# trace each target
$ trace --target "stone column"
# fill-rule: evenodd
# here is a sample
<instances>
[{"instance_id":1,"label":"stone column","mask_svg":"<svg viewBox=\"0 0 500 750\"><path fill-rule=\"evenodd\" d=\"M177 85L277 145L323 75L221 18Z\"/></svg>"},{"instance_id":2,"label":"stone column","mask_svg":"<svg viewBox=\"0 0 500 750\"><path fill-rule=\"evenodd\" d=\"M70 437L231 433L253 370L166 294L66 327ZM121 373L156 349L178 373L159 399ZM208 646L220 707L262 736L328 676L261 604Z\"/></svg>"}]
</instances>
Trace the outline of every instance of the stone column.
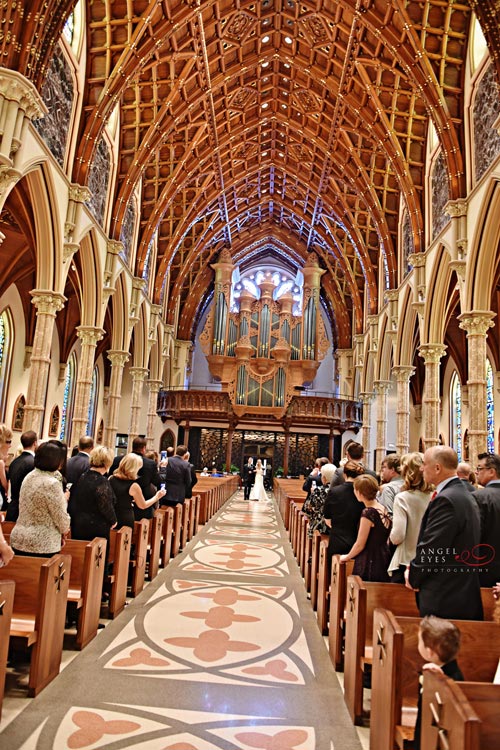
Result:
<instances>
[{"instance_id":1,"label":"stone column","mask_svg":"<svg viewBox=\"0 0 500 750\"><path fill-rule=\"evenodd\" d=\"M128 450L131 451L133 439L139 435L139 425L140 415L143 404L143 398L144 382L148 373L148 369L140 367L131 367L130 372L132 379L132 392L130 410L131 410L128 443Z\"/></svg>"},{"instance_id":2,"label":"stone column","mask_svg":"<svg viewBox=\"0 0 500 750\"><path fill-rule=\"evenodd\" d=\"M290 432L289 428L285 428L284 456L283 457L283 471L285 478L289 472L289 461L290 439Z\"/></svg>"},{"instance_id":3,"label":"stone column","mask_svg":"<svg viewBox=\"0 0 500 750\"><path fill-rule=\"evenodd\" d=\"M23 424L23 431L34 430L40 435L42 427L50 363L50 358L54 326L56 313L62 309L66 300L64 296L49 290L35 290L31 291L32 301L36 308L36 324L30 361L31 362L27 395Z\"/></svg>"},{"instance_id":4,"label":"stone column","mask_svg":"<svg viewBox=\"0 0 500 750\"><path fill-rule=\"evenodd\" d=\"M98 341L102 339L104 333L103 329L89 326L79 326L77 329L77 335L80 339L81 343L81 351L78 369L78 374L75 391L75 397L71 430L71 436L70 445L76 445L80 437L86 434L86 430L88 422L88 415L95 358L95 352Z\"/></svg>"},{"instance_id":5,"label":"stone column","mask_svg":"<svg viewBox=\"0 0 500 750\"><path fill-rule=\"evenodd\" d=\"M156 420L158 419L157 408L158 393L162 386L162 381L158 380L147 380L148 394L148 414L146 436L148 450L154 450L154 428Z\"/></svg>"},{"instance_id":6,"label":"stone column","mask_svg":"<svg viewBox=\"0 0 500 750\"><path fill-rule=\"evenodd\" d=\"M469 442L469 460L474 464L479 453L487 451L487 416L486 403L487 399L486 366L487 349L486 345L488 329L493 326L495 313L488 311L472 311L463 313L459 316L460 326L466 333L468 344L468 378L467 383L469 404L472 406L469 410L469 426L468 430Z\"/></svg>"},{"instance_id":7,"label":"stone column","mask_svg":"<svg viewBox=\"0 0 500 750\"><path fill-rule=\"evenodd\" d=\"M359 395L359 398L363 405L362 417L361 440L364 450L364 462L367 467L371 466L370 444L371 434L371 407L374 397L374 393L370 392L364 392Z\"/></svg>"},{"instance_id":8,"label":"stone column","mask_svg":"<svg viewBox=\"0 0 500 750\"><path fill-rule=\"evenodd\" d=\"M378 471L387 452L387 397L389 389L392 384L388 381L374 381L374 389L376 397L377 407L377 421L376 444L376 448L375 471Z\"/></svg>"},{"instance_id":9,"label":"stone column","mask_svg":"<svg viewBox=\"0 0 500 750\"><path fill-rule=\"evenodd\" d=\"M419 348L419 354L424 359L425 369L425 377L423 398L422 402L423 412L423 437L425 449L439 445L439 409L440 403L439 378L440 360L444 356L447 347L445 345L436 343L423 344Z\"/></svg>"},{"instance_id":10,"label":"stone column","mask_svg":"<svg viewBox=\"0 0 500 750\"><path fill-rule=\"evenodd\" d=\"M334 459L334 427L330 425L329 436L329 446L328 457L330 462L333 463Z\"/></svg>"},{"instance_id":11,"label":"stone column","mask_svg":"<svg viewBox=\"0 0 500 750\"><path fill-rule=\"evenodd\" d=\"M107 356L111 363L111 373L108 397L108 412L105 424L103 443L114 451L115 447L118 424L118 417L121 398L123 372L125 364L129 358L129 352L121 350L107 350Z\"/></svg>"},{"instance_id":12,"label":"stone column","mask_svg":"<svg viewBox=\"0 0 500 750\"><path fill-rule=\"evenodd\" d=\"M409 410L410 406L409 389L409 381L415 371L415 367L400 365L393 368L397 384L397 423L396 448L399 455L403 455L409 452Z\"/></svg>"}]
</instances>

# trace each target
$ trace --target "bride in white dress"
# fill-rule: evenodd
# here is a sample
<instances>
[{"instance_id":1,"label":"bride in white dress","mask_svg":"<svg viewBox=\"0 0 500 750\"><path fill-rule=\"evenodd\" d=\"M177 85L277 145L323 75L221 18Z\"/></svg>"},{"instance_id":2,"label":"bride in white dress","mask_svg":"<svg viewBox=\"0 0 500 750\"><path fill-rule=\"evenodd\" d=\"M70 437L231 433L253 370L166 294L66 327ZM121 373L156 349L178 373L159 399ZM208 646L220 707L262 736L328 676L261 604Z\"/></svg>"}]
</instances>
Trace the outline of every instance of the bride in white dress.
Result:
<instances>
[{"instance_id":1,"label":"bride in white dress","mask_svg":"<svg viewBox=\"0 0 500 750\"><path fill-rule=\"evenodd\" d=\"M255 472L255 480L250 495L250 500L264 501L268 500L266 492L264 488L264 470L260 458L257 462Z\"/></svg>"}]
</instances>

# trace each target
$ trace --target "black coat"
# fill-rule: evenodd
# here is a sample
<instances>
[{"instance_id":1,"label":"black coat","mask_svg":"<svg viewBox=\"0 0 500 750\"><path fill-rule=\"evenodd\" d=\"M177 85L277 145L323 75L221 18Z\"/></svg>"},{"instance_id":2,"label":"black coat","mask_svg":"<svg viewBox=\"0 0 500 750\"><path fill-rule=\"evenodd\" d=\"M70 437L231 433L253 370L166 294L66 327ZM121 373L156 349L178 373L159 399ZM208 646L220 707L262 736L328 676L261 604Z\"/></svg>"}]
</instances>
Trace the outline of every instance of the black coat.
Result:
<instances>
[{"instance_id":1,"label":"black coat","mask_svg":"<svg viewBox=\"0 0 500 750\"><path fill-rule=\"evenodd\" d=\"M144 456L140 453L136 453L143 459L143 465L138 474L136 482L140 487L145 500L151 499L156 493L160 485L161 481L158 470L158 467L155 461ZM137 521L143 518L152 518L154 511L154 505L144 510L139 508L134 503L134 516ZM116 456L109 471L109 475L112 476L113 472L117 469L123 456Z\"/></svg>"},{"instance_id":2,"label":"black coat","mask_svg":"<svg viewBox=\"0 0 500 750\"><path fill-rule=\"evenodd\" d=\"M179 503L183 503L191 488L191 472L189 463L179 456L169 457L165 474L165 487L167 494L161 500L161 505L175 505Z\"/></svg>"},{"instance_id":3,"label":"black coat","mask_svg":"<svg viewBox=\"0 0 500 750\"><path fill-rule=\"evenodd\" d=\"M255 466L247 464L243 465L243 469L242 476L243 484L249 486L253 485L255 478Z\"/></svg>"},{"instance_id":4,"label":"black coat","mask_svg":"<svg viewBox=\"0 0 500 750\"><path fill-rule=\"evenodd\" d=\"M23 451L18 457L14 459L10 465L9 470L10 491L11 499L7 506L6 515L6 520L10 522L17 522L19 511L19 496L21 485L26 475L32 471L34 467L34 457L29 451Z\"/></svg>"},{"instance_id":5,"label":"black coat","mask_svg":"<svg viewBox=\"0 0 500 750\"><path fill-rule=\"evenodd\" d=\"M67 461L66 474L67 483L75 484L80 478L89 468L89 454L84 452L80 452Z\"/></svg>"},{"instance_id":6,"label":"black coat","mask_svg":"<svg viewBox=\"0 0 500 750\"><path fill-rule=\"evenodd\" d=\"M485 488L476 490L473 494L478 504L481 520L481 545L489 545L490 549L483 549L480 553L494 558L482 568L479 574L481 586L489 587L500 581L500 479L489 483Z\"/></svg>"},{"instance_id":7,"label":"black coat","mask_svg":"<svg viewBox=\"0 0 500 750\"><path fill-rule=\"evenodd\" d=\"M450 481L428 506L422 520L415 558L411 561L409 583L418 590L417 601L421 616L432 614L447 619L483 620L479 577L470 556L474 548L480 542L480 516L476 501L457 476Z\"/></svg>"}]
</instances>

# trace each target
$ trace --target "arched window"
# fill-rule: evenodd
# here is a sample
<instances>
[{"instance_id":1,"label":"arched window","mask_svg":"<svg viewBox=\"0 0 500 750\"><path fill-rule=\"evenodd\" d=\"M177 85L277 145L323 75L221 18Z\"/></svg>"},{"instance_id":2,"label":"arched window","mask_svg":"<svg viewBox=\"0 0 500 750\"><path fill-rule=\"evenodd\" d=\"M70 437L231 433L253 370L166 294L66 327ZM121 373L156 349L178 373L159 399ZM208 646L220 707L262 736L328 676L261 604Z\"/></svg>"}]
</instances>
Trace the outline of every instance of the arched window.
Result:
<instances>
[{"instance_id":1,"label":"arched window","mask_svg":"<svg viewBox=\"0 0 500 750\"><path fill-rule=\"evenodd\" d=\"M16 401L13 412L12 429L16 431L22 431L26 402L25 398L23 394L21 394Z\"/></svg>"},{"instance_id":2,"label":"arched window","mask_svg":"<svg viewBox=\"0 0 500 750\"><path fill-rule=\"evenodd\" d=\"M456 371L454 372L450 382L450 408L451 423L450 427L451 445L457 453L460 462L462 459L463 449L462 426L462 399L461 384Z\"/></svg>"},{"instance_id":3,"label":"arched window","mask_svg":"<svg viewBox=\"0 0 500 750\"><path fill-rule=\"evenodd\" d=\"M88 420L86 430L86 435L94 436L99 389L99 372L97 366L95 366L93 372L90 395L88 414Z\"/></svg>"},{"instance_id":4,"label":"arched window","mask_svg":"<svg viewBox=\"0 0 500 750\"><path fill-rule=\"evenodd\" d=\"M64 391L61 419L61 427L59 439L67 441L70 431L69 426L73 412L76 370L76 356L74 352L70 357L67 364L65 372Z\"/></svg>"},{"instance_id":5,"label":"arched window","mask_svg":"<svg viewBox=\"0 0 500 750\"><path fill-rule=\"evenodd\" d=\"M490 452L494 452L494 408L493 371L489 358L486 361L486 400L487 422L487 450Z\"/></svg>"},{"instance_id":6,"label":"arched window","mask_svg":"<svg viewBox=\"0 0 500 750\"><path fill-rule=\"evenodd\" d=\"M5 309L0 315L0 421L4 422L5 418L6 401L8 389L8 383L12 356L13 342L13 327L10 312Z\"/></svg>"}]
</instances>

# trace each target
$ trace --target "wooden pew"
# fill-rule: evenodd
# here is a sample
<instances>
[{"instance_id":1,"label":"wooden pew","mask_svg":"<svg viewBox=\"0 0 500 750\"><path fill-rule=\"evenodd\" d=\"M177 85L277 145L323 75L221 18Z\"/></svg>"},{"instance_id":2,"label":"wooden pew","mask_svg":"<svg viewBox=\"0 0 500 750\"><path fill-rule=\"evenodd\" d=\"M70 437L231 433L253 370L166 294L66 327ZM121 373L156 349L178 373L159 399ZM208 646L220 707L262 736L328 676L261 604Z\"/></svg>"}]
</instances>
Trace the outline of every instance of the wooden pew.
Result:
<instances>
[{"instance_id":1,"label":"wooden pew","mask_svg":"<svg viewBox=\"0 0 500 750\"><path fill-rule=\"evenodd\" d=\"M194 510L192 530L192 536L195 536L197 534L200 521L200 497L197 493L193 498L194 504Z\"/></svg>"},{"instance_id":2,"label":"wooden pew","mask_svg":"<svg viewBox=\"0 0 500 750\"><path fill-rule=\"evenodd\" d=\"M149 535L150 519L142 519L139 521L135 521L132 538L132 548L129 561L130 573L129 579L131 596L135 598L143 590L146 576L146 565L148 553L148 539Z\"/></svg>"},{"instance_id":3,"label":"wooden pew","mask_svg":"<svg viewBox=\"0 0 500 750\"><path fill-rule=\"evenodd\" d=\"M402 746L413 737L419 686L418 678L423 662L418 652L418 631L421 617L400 617L383 608L377 608L374 613L373 624L373 658L370 727L370 750L392 750L397 745ZM497 668L500 651L500 629L497 623L460 620L453 620L461 632L461 645L458 662L466 680L476 680L480 682L491 682Z\"/></svg>"},{"instance_id":4,"label":"wooden pew","mask_svg":"<svg viewBox=\"0 0 500 750\"><path fill-rule=\"evenodd\" d=\"M163 515L159 510L155 510L154 514L149 527L148 540L147 576L149 581L151 581L155 578L159 571L162 539Z\"/></svg>"},{"instance_id":5,"label":"wooden pew","mask_svg":"<svg viewBox=\"0 0 500 750\"><path fill-rule=\"evenodd\" d=\"M70 581L71 559L69 555L58 555L48 558L15 556L6 567L0 568L0 580L13 580L15 584L14 602L10 633L11 642L21 641L25 645L31 648L31 659L28 692L31 698L35 696L59 673L62 654L68 590Z\"/></svg>"},{"instance_id":6,"label":"wooden pew","mask_svg":"<svg viewBox=\"0 0 500 750\"><path fill-rule=\"evenodd\" d=\"M106 577L106 583L110 586L108 615L112 620L125 608L127 590L129 566L132 538L132 529L128 527L123 527L117 531L112 529L110 533L110 546L109 550L108 563L111 567L111 571Z\"/></svg>"},{"instance_id":7,"label":"wooden pew","mask_svg":"<svg viewBox=\"0 0 500 750\"><path fill-rule=\"evenodd\" d=\"M162 506L159 510L163 517L162 530L162 539L160 557L160 563L161 567L165 567L169 563L171 556L173 525L174 511L172 507L166 506Z\"/></svg>"},{"instance_id":8,"label":"wooden pew","mask_svg":"<svg viewBox=\"0 0 500 750\"><path fill-rule=\"evenodd\" d=\"M191 499L190 513L189 516L188 528L187 541L191 540L195 534L195 520L197 500L197 496L195 494Z\"/></svg>"},{"instance_id":9,"label":"wooden pew","mask_svg":"<svg viewBox=\"0 0 500 750\"><path fill-rule=\"evenodd\" d=\"M328 549L329 539L327 536L326 540L320 543L317 582L317 606L316 608L318 625L322 635L326 635L328 631L329 586L328 563Z\"/></svg>"},{"instance_id":10,"label":"wooden pew","mask_svg":"<svg viewBox=\"0 0 500 750\"><path fill-rule=\"evenodd\" d=\"M97 537L91 541L67 539L63 549L64 553L71 556L71 564L70 583L68 593L68 601L76 604L78 612L76 643L77 648L81 650L96 636L98 630L105 568L107 540Z\"/></svg>"},{"instance_id":11,"label":"wooden pew","mask_svg":"<svg viewBox=\"0 0 500 750\"><path fill-rule=\"evenodd\" d=\"M191 498L186 498L182 506L181 530L180 549L184 550L188 541L189 535L189 528L191 512L191 508L192 502Z\"/></svg>"},{"instance_id":12,"label":"wooden pew","mask_svg":"<svg viewBox=\"0 0 500 750\"><path fill-rule=\"evenodd\" d=\"M14 603L15 581L4 580L0 582L0 719L1 717L2 704L4 695L6 671L11 624Z\"/></svg>"},{"instance_id":13,"label":"wooden pew","mask_svg":"<svg viewBox=\"0 0 500 750\"><path fill-rule=\"evenodd\" d=\"M473 750L477 748L488 749L500 748L500 724L499 717L500 695L500 685L478 682L455 682L441 673L424 672L422 707L421 743L423 748L432 748L444 746L452 750Z\"/></svg>"},{"instance_id":14,"label":"wooden pew","mask_svg":"<svg viewBox=\"0 0 500 750\"><path fill-rule=\"evenodd\" d=\"M347 600L345 614L345 653L344 676L344 699L354 724L361 723L363 712L363 680L364 664L371 663L372 649L373 614L376 607L383 607L390 610L396 615L415 616L419 614L415 598L415 593L401 584L365 582L358 576L350 575L347 580Z\"/></svg>"},{"instance_id":15,"label":"wooden pew","mask_svg":"<svg viewBox=\"0 0 500 750\"><path fill-rule=\"evenodd\" d=\"M344 658L344 636L345 614L347 591L347 577L352 574L352 570L354 566L354 561L352 560L346 563L340 563L340 555L334 555L332 558L332 566L330 584L329 617L329 627L328 631L329 639L329 650L330 658L334 667L338 671L343 670Z\"/></svg>"},{"instance_id":16,"label":"wooden pew","mask_svg":"<svg viewBox=\"0 0 500 750\"><path fill-rule=\"evenodd\" d=\"M179 553L181 544L182 523L183 509L182 504L178 503L173 509L174 514L173 519L172 544L171 551L171 556L174 557Z\"/></svg>"}]
</instances>

